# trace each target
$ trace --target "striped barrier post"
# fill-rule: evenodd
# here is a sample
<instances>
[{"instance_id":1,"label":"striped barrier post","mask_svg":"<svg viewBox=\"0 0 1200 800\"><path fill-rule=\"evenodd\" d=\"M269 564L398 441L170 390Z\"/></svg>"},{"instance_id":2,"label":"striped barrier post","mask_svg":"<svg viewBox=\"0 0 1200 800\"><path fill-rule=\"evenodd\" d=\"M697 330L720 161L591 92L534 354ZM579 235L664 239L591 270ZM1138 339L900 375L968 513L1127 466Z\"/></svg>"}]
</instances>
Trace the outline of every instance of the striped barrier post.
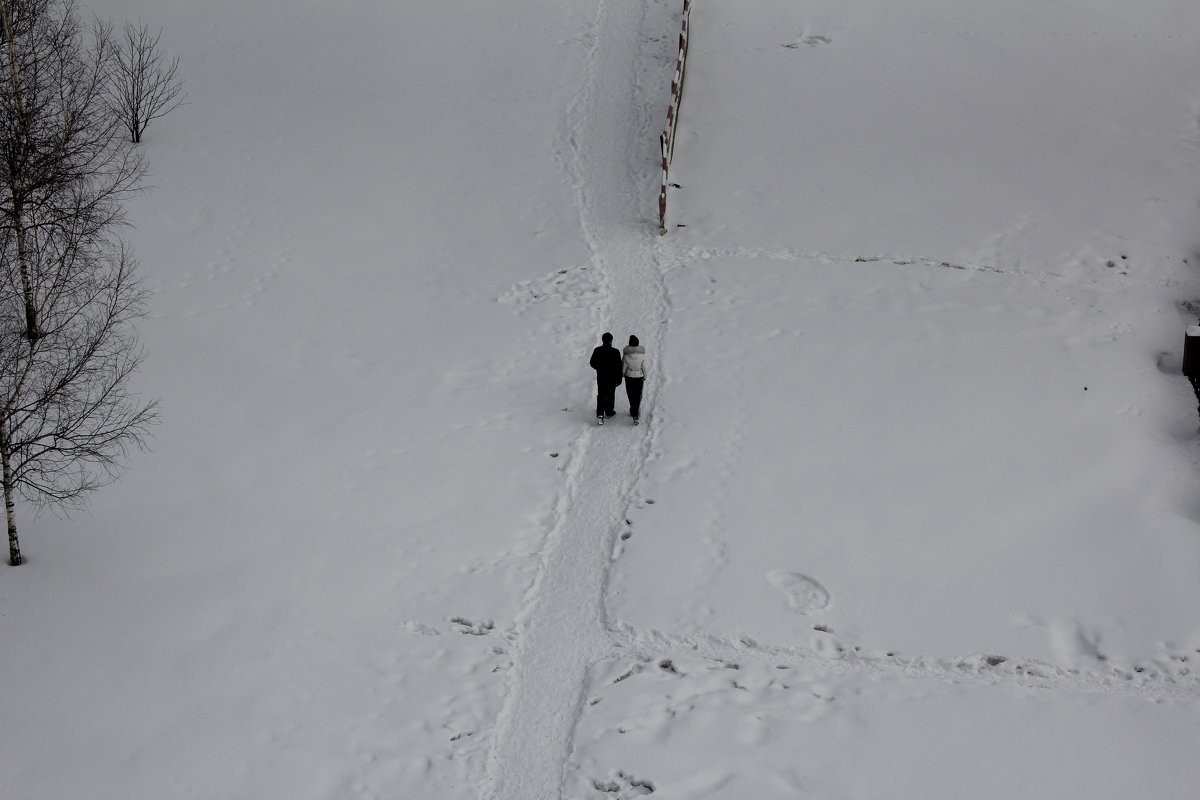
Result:
<instances>
[{"instance_id":1,"label":"striped barrier post","mask_svg":"<svg viewBox=\"0 0 1200 800\"><path fill-rule=\"evenodd\" d=\"M674 150L675 136L682 96L688 47L691 0L684 0L682 18L682 27L680 35L675 73L671 85L671 98L668 110L666 126L660 138L662 158L662 181L659 197L659 213L660 235L667 234L667 197L669 186L669 172Z\"/></svg>"}]
</instances>

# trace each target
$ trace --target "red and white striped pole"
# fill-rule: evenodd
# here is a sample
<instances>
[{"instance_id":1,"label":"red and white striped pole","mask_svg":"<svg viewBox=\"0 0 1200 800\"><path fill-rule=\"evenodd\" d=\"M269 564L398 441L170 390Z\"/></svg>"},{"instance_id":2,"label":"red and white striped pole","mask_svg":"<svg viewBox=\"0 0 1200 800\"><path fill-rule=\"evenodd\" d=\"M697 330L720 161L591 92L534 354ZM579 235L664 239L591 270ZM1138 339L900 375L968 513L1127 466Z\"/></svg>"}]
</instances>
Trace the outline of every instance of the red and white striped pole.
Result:
<instances>
[{"instance_id":1,"label":"red and white striped pole","mask_svg":"<svg viewBox=\"0 0 1200 800\"><path fill-rule=\"evenodd\" d=\"M659 196L659 213L660 235L667 234L666 214L670 164L673 157L674 143L682 95L688 46L691 0L684 0L682 20L682 29L679 39L679 44L675 74L671 86L671 99L668 111L666 128L660 138L660 143L662 154L662 183Z\"/></svg>"}]
</instances>

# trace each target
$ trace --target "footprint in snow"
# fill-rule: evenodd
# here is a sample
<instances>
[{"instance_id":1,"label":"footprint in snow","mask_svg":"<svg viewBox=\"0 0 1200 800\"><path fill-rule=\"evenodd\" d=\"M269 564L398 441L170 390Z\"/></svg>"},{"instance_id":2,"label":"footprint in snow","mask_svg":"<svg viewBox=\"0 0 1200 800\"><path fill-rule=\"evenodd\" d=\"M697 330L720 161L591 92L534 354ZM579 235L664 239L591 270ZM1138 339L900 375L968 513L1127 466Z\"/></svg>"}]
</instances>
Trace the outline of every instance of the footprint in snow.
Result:
<instances>
[{"instance_id":1,"label":"footprint in snow","mask_svg":"<svg viewBox=\"0 0 1200 800\"><path fill-rule=\"evenodd\" d=\"M789 49L797 49L802 46L813 47L830 44L832 40L830 37L822 35L801 35L797 40L781 45Z\"/></svg>"},{"instance_id":2,"label":"footprint in snow","mask_svg":"<svg viewBox=\"0 0 1200 800\"><path fill-rule=\"evenodd\" d=\"M411 633L430 636L435 635L441 635L438 630L428 625L414 621L407 621L403 623L404 629Z\"/></svg>"},{"instance_id":3,"label":"footprint in snow","mask_svg":"<svg viewBox=\"0 0 1200 800\"><path fill-rule=\"evenodd\" d=\"M478 636L486 635L494 629L495 625L494 621L489 619L482 620L477 623L462 617L451 617L447 619L451 624L456 625L459 633Z\"/></svg>"},{"instance_id":4,"label":"footprint in snow","mask_svg":"<svg viewBox=\"0 0 1200 800\"><path fill-rule=\"evenodd\" d=\"M801 614L822 609L828 606L830 599L829 592L815 579L799 573L784 571L772 571L767 574L767 579L787 597L789 607Z\"/></svg>"}]
</instances>

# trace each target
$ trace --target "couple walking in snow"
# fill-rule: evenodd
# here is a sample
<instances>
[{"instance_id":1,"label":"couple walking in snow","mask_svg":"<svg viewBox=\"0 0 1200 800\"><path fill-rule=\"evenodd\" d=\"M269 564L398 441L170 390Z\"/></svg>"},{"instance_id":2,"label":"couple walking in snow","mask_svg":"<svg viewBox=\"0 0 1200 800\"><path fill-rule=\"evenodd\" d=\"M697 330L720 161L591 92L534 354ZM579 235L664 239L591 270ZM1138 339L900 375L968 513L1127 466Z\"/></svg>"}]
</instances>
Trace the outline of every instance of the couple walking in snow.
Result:
<instances>
[{"instance_id":1,"label":"couple walking in snow","mask_svg":"<svg viewBox=\"0 0 1200 800\"><path fill-rule=\"evenodd\" d=\"M615 389L624 381L634 424L640 424L640 406L645 375L645 350L636 336L629 336L629 344L621 352L612 346L613 336L607 332L602 335L602 345L594 349L590 361L590 366L596 371L597 383L597 423L603 425L606 417L615 417Z\"/></svg>"}]
</instances>

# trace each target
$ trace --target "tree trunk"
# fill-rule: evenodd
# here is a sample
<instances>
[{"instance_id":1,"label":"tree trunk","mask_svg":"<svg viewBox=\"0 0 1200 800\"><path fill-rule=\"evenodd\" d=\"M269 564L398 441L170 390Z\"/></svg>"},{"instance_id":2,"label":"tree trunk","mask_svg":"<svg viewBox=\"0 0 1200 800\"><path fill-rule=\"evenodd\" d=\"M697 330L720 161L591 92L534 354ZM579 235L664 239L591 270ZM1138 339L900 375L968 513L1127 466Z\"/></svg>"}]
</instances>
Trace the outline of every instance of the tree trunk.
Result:
<instances>
[{"instance_id":1,"label":"tree trunk","mask_svg":"<svg viewBox=\"0 0 1200 800\"><path fill-rule=\"evenodd\" d=\"M10 464L10 452L5 441L0 447L0 463L2 463L2 482L9 543L10 561L10 566L20 566L23 562L19 542L16 523L12 474Z\"/></svg>"},{"instance_id":2,"label":"tree trunk","mask_svg":"<svg viewBox=\"0 0 1200 800\"><path fill-rule=\"evenodd\" d=\"M40 337L39 325L35 293L31 277L30 256L24 214L20 203L14 199L13 225L15 232L17 251L17 259L20 273L25 315L26 337L30 343L36 342Z\"/></svg>"}]
</instances>

